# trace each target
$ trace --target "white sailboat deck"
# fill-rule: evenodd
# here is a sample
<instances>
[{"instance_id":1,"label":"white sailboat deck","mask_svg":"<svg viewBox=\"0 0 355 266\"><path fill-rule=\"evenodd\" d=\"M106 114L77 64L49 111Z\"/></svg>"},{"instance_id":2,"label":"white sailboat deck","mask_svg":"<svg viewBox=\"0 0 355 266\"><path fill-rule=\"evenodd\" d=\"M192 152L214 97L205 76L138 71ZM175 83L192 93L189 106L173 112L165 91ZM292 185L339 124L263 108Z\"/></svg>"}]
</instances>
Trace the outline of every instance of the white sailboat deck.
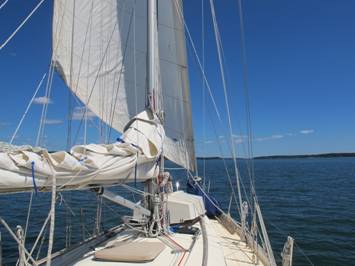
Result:
<instances>
[{"instance_id":1,"label":"white sailboat deck","mask_svg":"<svg viewBox=\"0 0 355 266\"><path fill-rule=\"evenodd\" d=\"M249 265L265 265L261 261L257 259L255 255L250 248L246 245L244 241L241 240L240 236L236 233L232 235L216 220L210 220L211 227L215 231L217 236L215 240L219 242L220 247L223 249L224 257L226 265L242 265L240 266Z\"/></svg>"},{"instance_id":2,"label":"white sailboat deck","mask_svg":"<svg viewBox=\"0 0 355 266\"><path fill-rule=\"evenodd\" d=\"M131 240L134 242L146 243L148 250L151 243L163 243L165 247L163 251L152 261L140 263L134 262L123 262L98 260L94 258L95 251L88 253L81 259L72 264L78 266L88 265L86 266L96 266L103 265L108 266L131 265L189 265L193 266L202 264L203 250L203 244L202 235L199 235L194 242L193 235L189 234L174 233L168 236L163 236L156 238L135 238ZM260 261L256 263L252 252L240 238L237 234L231 234L216 220L212 220L205 218L208 242L208 265L263 265ZM126 231L112 239L95 248L96 251L119 243L133 235L132 231ZM137 256L146 250L136 250ZM185 250L181 249L182 246Z\"/></svg>"}]
</instances>

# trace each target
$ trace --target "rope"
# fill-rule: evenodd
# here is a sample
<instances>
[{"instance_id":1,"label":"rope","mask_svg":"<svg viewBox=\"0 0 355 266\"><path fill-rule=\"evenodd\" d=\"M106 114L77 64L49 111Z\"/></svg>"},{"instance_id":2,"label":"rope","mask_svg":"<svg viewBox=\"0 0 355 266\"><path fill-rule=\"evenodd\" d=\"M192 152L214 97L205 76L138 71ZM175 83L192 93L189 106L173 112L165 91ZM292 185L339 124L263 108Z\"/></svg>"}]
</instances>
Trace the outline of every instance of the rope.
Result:
<instances>
[{"instance_id":1,"label":"rope","mask_svg":"<svg viewBox=\"0 0 355 266\"><path fill-rule=\"evenodd\" d=\"M42 138L43 140L44 131L44 127L47 113L48 107L48 102L50 101L47 101L43 106L42 108L40 122L39 128L37 134L36 140L36 144L34 145L39 146L41 143ZM52 85L54 71L53 62L51 61L49 68L49 73L46 84L45 95L46 99L50 100L50 97Z\"/></svg>"},{"instance_id":2,"label":"rope","mask_svg":"<svg viewBox=\"0 0 355 266\"><path fill-rule=\"evenodd\" d=\"M227 166L226 160L223 156L223 151L221 143L217 133L217 130L212 120L211 116L207 116L211 119L213 131L217 141L219 152L222 155L221 158L223 162L223 164L228 180L234 200L237 206L237 210L239 214L240 215L241 215L241 211L238 204L237 197L234 186L233 185L232 179ZM208 192L209 190L209 185L208 187Z\"/></svg>"},{"instance_id":3,"label":"rope","mask_svg":"<svg viewBox=\"0 0 355 266\"><path fill-rule=\"evenodd\" d=\"M22 249L28 257L28 259L32 261L33 265L38 265L37 263L30 254L25 247L18 238L13 232L9 226L6 222L7 221L3 220L0 216L0 221L9 233L17 243Z\"/></svg>"},{"instance_id":4,"label":"rope","mask_svg":"<svg viewBox=\"0 0 355 266\"><path fill-rule=\"evenodd\" d=\"M314 264L310 259L305 253L302 248L298 245L296 241L294 239L294 243L297 247L301 253L306 259L310 265L314 266ZM277 226L273 223L269 221L268 220L268 224L269 224L275 228L281 235L287 236L288 234L282 230Z\"/></svg>"},{"instance_id":5,"label":"rope","mask_svg":"<svg viewBox=\"0 0 355 266\"><path fill-rule=\"evenodd\" d=\"M163 235L167 237L170 241L182 251L186 252L189 250L187 249L186 249L178 243L167 234L166 233L162 233Z\"/></svg>"},{"instance_id":6,"label":"rope","mask_svg":"<svg viewBox=\"0 0 355 266\"><path fill-rule=\"evenodd\" d=\"M31 17L37 10L42 4L45 0L41 0L37 5L25 19L16 29L5 41L0 47L0 50L2 50L11 40L24 25ZM1 9L7 2L7 1L1 5L0 8Z\"/></svg>"},{"instance_id":7,"label":"rope","mask_svg":"<svg viewBox=\"0 0 355 266\"><path fill-rule=\"evenodd\" d=\"M53 48L51 62L49 66L49 73L46 85L45 95L48 99L51 94L52 86L54 71L54 67L53 62L55 61L54 58L53 58L59 45L61 37L59 39L57 35L57 41L58 42L53 45L54 49ZM38 146L43 138L44 132L44 123L47 113L48 107L48 103L47 103L43 105L41 115L40 124L37 135L36 142L36 146ZM63 20L65 12L64 11L60 20L58 18L57 24L59 24L59 30L59 31L55 32L59 35L61 34L63 26Z\"/></svg>"},{"instance_id":8,"label":"rope","mask_svg":"<svg viewBox=\"0 0 355 266\"><path fill-rule=\"evenodd\" d=\"M218 108L216 103L210 86L204 71L195 46L191 35L188 27L183 17L180 4L179 5L178 1L174 1L175 7L179 16L180 20L183 24L187 34L190 42L193 49L194 54L199 66L200 70L202 73L207 88L212 102L216 113L218 117L219 120L222 121L221 118Z\"/></svg>"},{"instance_id":9,"label":"rope","mask_svg":"<svg viewBox=\"0 0 355 266\"><path fill-rule=\"evenodd\" d=\"M86 107L88 105L90 101L94 90L98 79L99 78L99 74L101 70L105 59L109 48L116 28L118 23L116 22L110 35L110 37L106 47L105 46L105 51L102 58L98 69L96 74L95 79L92 86L90 90L90 94L89 94L86 102L84 103ZM80 120L79 130L77 132L76 136L77 136L81 126L83 120L85 116L85 112L84 112Z\"/></svg>"},{"instance_id":10,"label":"rope","mask_svg":"<svg viewBox=\"0 0 355 266\"><path fill-rule=\"evenodd\" d=\"M206 119L205 115L206 111L205 94L205 81L203 77L203 76L205 72L205 14L204 10L205 8L204 1L206 0L202 0L201 3L201 31L202 51L202 72L203 70L202 79L202 127L203 135L202 139L204 143L206 140ZM203 187L205 190L206 186L206 160L207 159L203 158ZM203 154L205 154L206 148L205 150L205 145L203 145Z\"/></svg>"},{"instance_id":11,"label":"rope","mask_svg":"<svg viewBox=\"0 0 355 266\"><path fill-rule=\"evenodd\" d=\"M133 18L134 13L135 14L134 10L136 9L132 8L133 9L131 14L130 15L130 19L128 27L128 32L126 38L123 54L122 66L119 73L119 78L114 100L113 109L112 107L110 111L110 115L109 130L107 140L108 141L110 140L112 131L112 127L114 119L117 102L118 96L118 94L120 87L124 69L123 65L124 65L126 61L126 57L129 40L129 38L131 34L131 30Z\"/></svg>"},{"instance_id":12,"label":"rope","mask_svg":"<svg viewBox=\"0 0 355 266\"><path fill-rule=\"evenodd\" d=\"M42 78L37 86L37 87L23 115L18 124L18 125L15 130L11 138L10 143L11 144L12 144L23 122L34 100L42 84L45 77L46 77L46 72L42 77Z\"/></svg>"},{"instance_id":13,"label":"rope","mask_svg":"<svg viewBox=\"0 0 355 266\"><path fill-rule=\"evenodd\" d=\"M206 192L201 187L198 183L198 182L194 180L192 176L191 175L192 180L196 183L195 184L201 191L204 195L210 202L210 203L222 213L224 213L224 211L216 204L214 202Z\"/></svg>"},{"instance_id":14,"label":"rope","mask_svg":"<svg viewBox=\"0 0 355 266\"><path fill-rule=\"evenodd\" d=\"M70 57L70 64L69 83L69 87L73 89L73 50L74 44L73 46L74 41L75 21L76 1L73 1L73 5L72 22L73 20L71 32ZM69 150L71 146L72 119L73 107L72 99L70 90L68 90L68 96L67 101L68 99L67 116L67 141L66 146L67 150Z\"/></svg>"},{"instance_id":15,"label":"rope","mask_svg":"<svg viewBox=\"0 0 355 266\"><path fill-rule=\"evenodd\" d=\"M37 189L37 186L35 180L35 167L34 169L35 165L35 163L33 160L31 163L31 167L32 179L33 185L35 192L36 196L38 191Z\"/></svg>"},{"instance_id":16,"label":"rope","mask_svg":"<svg viewBox=\"0 0 355 266\"><path fill-rule=\"evenodd\" d=\"M31 249L30 253L31 257L37 245L39 240L40 240L43 233L49 220L50 216L50 215L49 213L43 225L42 226L41 230L40 230L39 234L38 234L34 244L33 245L32 249ZM28 262L28 258L27 261L25 262Z\"/></svg>"},{"instance_id":17,"label":"rope","mask_svg":"<svg viewBox=\"0 0 355 266\"><path fill-rule=\"evenodd\" d=\"M184 25L187 35L193 50L194 54L200 70L202 74L211 99L214 107L214 109L218 118L219 123L223 126L220 114L219 113L216 103L206 76L204 70L204 68L197 53L197 51L194 42L192 38L188 27L185 21L184 21L182 13L180 4L176 1L174 1L175 7L181 21ZM236 196L227 167L225 160L222 156L222 157L224 164L225 169L227 174L236 203L237 203ZM222 150L220 142L217 135L216 134L218 145L219 143L219 150L221 154L222 155ZM237 204L239 213L240 213L240 210L238 204ZM207 116L210 118L211 120L211 116Z\"/></svg>"},{"instance_id":18,"label":"rope","mask_svg":"<svg viewBox=\"0 0 355 266\"><path fill-rule=\"evenodd\" d=\"M255 175L254 171L253 150L253 135L251 123L250 99L249 90L248 70L248 66L246 48L245 32L244 19L242 5L242 0L238 0L238 7L240 23L241 49L242 56L243 74L243 84L245 97L246 101L245 108L247 116L246 122L247 126L248 142L248 152L249 158L248 162L249 168L248 166L250 180L250 184L252 197L255 196Z\"/></svg>"},{"instance_id":19,"label":"rope","mask_svg":"<svg viewBox=\"0 0 355 266\"><path fill-rule=\"evenodd\" d=\"M9 0L5 0L0 6L0 10L6 5Z\"/></svg>"},{"instance_id":20,"label":"rope","mask_svg":"<svg viewBox=\"0 0 355 266\"><path fill-rule=\"evenodd\" d=\"M32 206L33 198L33 192L31 192L30 199L28 207L26 222L24 234L24 246L25 244L28 228L29 222Z\"/></svg>"},{"instance_id":21,"label":"rope","mask_svg":"<svg viewBox=\"0 0 355 266\"><path fill-rule=\"evenodd\" d=\"M129 186L125 184L121 184L117 186L121 186L126 189L134 193L144 196L148 195L152 196L153 194L137 189Z\"/></svg>"},{"instance_id":22,"label":"rope","mask_svg":"<svg viewBox=\"0 0 355 266\"><path fill-rule=\"evenodd\" d=\"M50 266L51 264L51 259L53 244L54 237L55 221L55 214L56 194L56 176L54 175L54 171L49 161L48 164L50 165L52 174L52 188L51 203L50 216L51 222L50 220L49 238L48 242L47 259L47 264L45 265Z\"/></svg>"},{"instance_id":23,"label":"rope","mask_svg":"<svg viewBox=\"0 0 355 266\"><path fill-rule=\"evenodd\" d=\"M227 88L224 72L224 65L223 67L221 48L222 46L220 36L216 19L216 17L214 5L214 1L210 0L211 13L212 17L216 41L218 56L221 75L225 101L227 113L229 130L232 152L234 167L235 172L236 176L237 185L238 193L239 198L240 210L242 209L242 200L241 196L240 183L239 179L240 179L239 173L236 160L236 152L234 143L232 126L230 110L228 97Z\"/></svg>"}]
</instances>

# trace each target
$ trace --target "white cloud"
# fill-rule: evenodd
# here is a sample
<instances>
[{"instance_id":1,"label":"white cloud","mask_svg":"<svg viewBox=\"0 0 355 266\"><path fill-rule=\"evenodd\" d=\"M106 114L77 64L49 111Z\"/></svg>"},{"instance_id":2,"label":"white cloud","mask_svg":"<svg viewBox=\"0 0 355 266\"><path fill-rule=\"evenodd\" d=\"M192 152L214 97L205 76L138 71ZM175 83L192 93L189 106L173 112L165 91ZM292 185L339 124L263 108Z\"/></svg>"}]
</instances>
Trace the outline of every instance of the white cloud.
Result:
<instances>
[{"instance_id":1,"label":"white cloud","mask_svg":"<svg viewBox=\"0 0 355 266\"><path fill-rule=\"evenodd\" d=\"M85 107L75 107L72 116L72 120L80 120L85 118ZM87 112L86 116L90 119L91 118L96 117L96 116L92 111L88 109Z\"/></svg>"},{"instance_id":2,"label":"white cloud","mask_svg":"<svg viewBox=\"0 0 355 266\"><path fill-rule=\"evenodd\" d=\"M274 139L280 139L284 137L283 135L279 134L275 135L272 135L271 138Z\"/></svg>"},{"instance_id":3,"label":"white cloud","mask_svg":"<svg viewBox=\"0 0 355 266\"><path fill-rule=\"evenodd\" d=\"M278 134L274 134L276 135L268 136L269 137L264 137L256 138L256 141L266 141L271 140L280 139L284 138L284 135Z\"/></svg>"},{"instance_id":4,"label":"white cloud","mask_svg":"<svg viewBox=\"0 0 355 266\"><path fill-rule=\"evenodd\" d=\"M233 136L232 134L233 138L241 139L245 139L249 137L246 135L239 135L233 134Z\"/></svg>"},{"instance_id":5,"label":"white cloud","mask_svg":"<svg viewBox=\"0 0 355 266\"><path fill-rule=\"evenodd\" d=\"M312 129L303 129L305 130L300 130L300 132L298 133L305 134L310 134L314 133L314 130Z\"/></svg>"},{"instance_id":6,"label":"white cloud","mask_svg":"<svg viewBox=\"0 0 355 266\"><path fill-rule=\"evenodd\" d=\"M0 127L5 127L11 124L7 122L0 122Z\"/></svg>"},{"instance_id":7,"label":"white cloud","mask_svg":"<svg viewBox=\"0 0 355 266\"><path fill-rule=\"evenodd\" d=\"M211 144L215 142L212 140L207 140L203 143L207 144Z\"/></svg>"},{"instance_id":8,"label":"white cloud","mask_svg":"<svg viewBox=\"0 0 355 266\"><path fill-rule=\"evenodd\" d=\"M249 138L245 135L237 135L233 134L232 137L233 135L233 139L235 144L240 144L242 143L247 139Z\"/></svg>"},{"instance_id":9,"label":"white cloud","mask_svg":"<svg viewBox=\"0 0 355 266\"><path fill-rule=\"evenodd\" d=\"M234 143L236 144L240 144L244 142L244 139L234 139Z\"/></svg>"},{"instance_id":10,"label":"white cloud","mask_svg":"<svg viewBox=\"0 0 355 266\"><path fill-rule=\"evenodd\" d=\"M52 102L52 100L50 98L43 96L39 97L36 97L33 101L34 104L51 104Z\"/></svg>"},{"instance_id":11,"label":"white cloud","mask_svg":"<svg viewBox=\"0 0 355 266\"><path fill-rule=\"evenodd\" d=\"M62 120L54 119L48 119L43 122L48 125L53 125L62 124L63 122Z\"/></svg>"}]
</instances>

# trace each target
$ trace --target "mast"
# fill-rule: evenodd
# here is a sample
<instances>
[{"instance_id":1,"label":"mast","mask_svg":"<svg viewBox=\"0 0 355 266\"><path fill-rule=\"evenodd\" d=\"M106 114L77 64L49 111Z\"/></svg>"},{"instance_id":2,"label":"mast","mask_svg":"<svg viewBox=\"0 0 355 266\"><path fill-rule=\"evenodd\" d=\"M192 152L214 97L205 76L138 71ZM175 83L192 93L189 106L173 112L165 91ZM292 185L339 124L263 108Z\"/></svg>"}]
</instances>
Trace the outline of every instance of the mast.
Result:
<instances>
[{"instance_id":1,"label":"mast","mask_svg":"<svg viewBox=\"0 0 355 266\"><path fill-rule=\"evenodd\" d=\"M157 24L157 0L147 0L147 81L146 104L146 108L151 111L153 115L158 117L162 124L162 118L159 103L158 87L159 85L158 78L159 76L158 59ZM159 211L161 204L161 197L158 184L158 176L155 180L151 179L146 181L145 190L152 196L148 196L146 203L146 207L151 211L151 218L148 224L148 233L150 237L154 237L158 235L161 230L160 215ZM159 163L159 174L162 173L164 165L163 160L164 156L161 152Z\"/></svg>"},{"instance_id":2,"label":"mast","mask_svg":"<svg viewBox=\"0 0 355 266\"><path fill-rule=\"evenodd\" d=\"M156 51L155 46L156 34L157 14L157 0L147 0L147 80L148 78L147 86L147 90L146 107L156 114L157 112L157 101L156 89L157 91L156 84Z\"/></svg>"}]
</instances>

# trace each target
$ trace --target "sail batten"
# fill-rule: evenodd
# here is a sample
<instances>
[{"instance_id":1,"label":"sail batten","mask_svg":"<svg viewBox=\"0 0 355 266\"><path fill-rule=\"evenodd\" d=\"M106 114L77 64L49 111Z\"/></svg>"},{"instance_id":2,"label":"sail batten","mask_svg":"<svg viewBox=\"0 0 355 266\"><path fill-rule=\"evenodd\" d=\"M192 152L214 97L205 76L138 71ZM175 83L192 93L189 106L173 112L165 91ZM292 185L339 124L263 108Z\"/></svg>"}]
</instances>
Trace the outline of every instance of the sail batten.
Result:
<instances>
[{"instance_id":1,"label":"sail batten","mask_svg":"<svg viewBox=\"0 0 355 266\"><path fill-rule=\"evenodd\" d=\"M53 31L53 59L55 68L71 91L94 113L109 126L122 133L125 126L138 113L144 111L146 107L146 93L148 85L147 56L147 1L115 0L85 0L75 1L56 0L54 8ZM158 17L156 48L156 56L160 56L157 64L159 68L154 86L158 88L159 100L156 104L161 104L164 115L164 124L166 135L166 140L163 147L165 157L193 171L195 163L187 61L184 27L183 23L180 19L174 2L179 0L160 0L157 5Z\"/></svg>"}]
</instances>

